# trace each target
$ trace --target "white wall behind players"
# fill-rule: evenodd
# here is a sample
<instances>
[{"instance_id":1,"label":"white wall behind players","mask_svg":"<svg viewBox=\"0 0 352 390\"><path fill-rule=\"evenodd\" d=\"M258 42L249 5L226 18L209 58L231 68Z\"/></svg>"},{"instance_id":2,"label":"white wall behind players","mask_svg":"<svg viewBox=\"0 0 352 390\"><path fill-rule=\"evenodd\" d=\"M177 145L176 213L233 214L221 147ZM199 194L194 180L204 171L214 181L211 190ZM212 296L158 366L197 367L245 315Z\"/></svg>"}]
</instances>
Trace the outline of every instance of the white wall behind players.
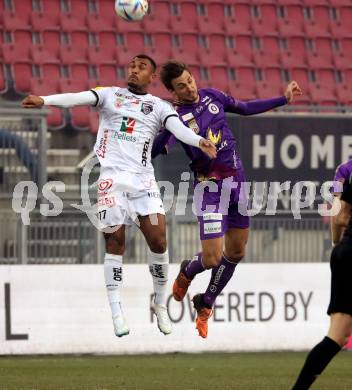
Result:
<instances>
[{"instance_id":1,"label":"white wall behind players","mask_svg":"<svg viewBox=\"0 0 352 390\"><path fill-rule=\"evenodd\" d=\"M164 336L151 321L149 306L152 282L146 265L125 265L124 270L123 306L131 329L130 335L119 339L114 336L105 290L102 265L56 266L0 266L0 354L72 353L98 353L117 354L124 353L225 351L298 350L310 348L325 335L328 325L326 310L329 298L330 276L328 264L241 264L237 269L234 277L217 301L214 318L209 322L209 337L205 340L200 338L191 319L194 315L190 299L196 293L203 291L210 277L209 271L197 276L190 288L190 294L182 305L170 298L170 315L174 322L174 329L172 335ZM28 340L6 340L5 284L10 284L11 334L28 334ZM178 266L170 265L169 292L178 270Z\"/></svg>"}]
</instances>

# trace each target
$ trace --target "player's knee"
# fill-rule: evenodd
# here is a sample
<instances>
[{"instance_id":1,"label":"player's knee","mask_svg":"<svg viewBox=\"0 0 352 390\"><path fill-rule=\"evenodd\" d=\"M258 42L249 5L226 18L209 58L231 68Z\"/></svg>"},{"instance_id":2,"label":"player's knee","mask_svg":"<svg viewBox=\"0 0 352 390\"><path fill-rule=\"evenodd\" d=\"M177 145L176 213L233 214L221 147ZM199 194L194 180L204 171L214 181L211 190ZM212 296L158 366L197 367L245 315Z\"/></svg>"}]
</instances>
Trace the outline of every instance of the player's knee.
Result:
<instances>
[{"instance_id":1,"label":"player's knee","mask_svg":"<svg viewBox=\"0 0 352 390\"><path fill-rule=\"evenodd\" d=\"M212 252L210 253L203 253L203 264L205 268L212 268L218 266L221 260L222 254L217 252Z\"/></svg>"},{"instance_id":2,"label":"player's knee","mask_svg":"<svg viewBox=\"0 0 352 390\"><path fill-rule=\"evenodd\" d=\"M165 237L156 237L150 241L149 243L150 249L153 253L164 253L167 249L167 242Z\"/></svg>"},{"instance_id":3,"label":"player's knee","mask_svg":"<svg viewBox=\"0 0 352 390\"><path fill-rule=\"evenodd\" d=\"M245 254L245 246L234 249L233 248L230 252L225 251L227 259L233 262L238 262L242 260L244 258Z\"/></svg>"},{"instance_id":4,"label":"player's knee","mask_svg":"<svg viewBox=\"0 0 352 390\"><path fill-rule=\"evenodd\" d=\"M125 249L125 244L124 240L120 239L113 234L104 234L106 247L106 252L112 254L118 255L122 255L124 253Z\"/></svg>"}]
</instances>

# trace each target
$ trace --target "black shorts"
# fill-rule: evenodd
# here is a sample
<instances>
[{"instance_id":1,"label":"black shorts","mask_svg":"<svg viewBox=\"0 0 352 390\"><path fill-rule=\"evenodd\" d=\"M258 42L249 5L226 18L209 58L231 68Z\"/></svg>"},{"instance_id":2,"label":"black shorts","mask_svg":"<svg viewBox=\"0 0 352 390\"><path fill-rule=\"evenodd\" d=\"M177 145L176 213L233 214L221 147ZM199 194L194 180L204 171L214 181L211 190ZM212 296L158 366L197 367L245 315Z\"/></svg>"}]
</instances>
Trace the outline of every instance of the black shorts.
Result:
<instances>
[{"instance_id":1,"label":"black shorts","mask_svg":"<svg viewBox=\"0 0 352 390\"><path fill-rule=\"evenodd\" d=\"M345 238L333 249L330 262L331 272L331 296L327 314L338 313L344 313L352 316L352 240Z\"/></svg>"}]
</instances>

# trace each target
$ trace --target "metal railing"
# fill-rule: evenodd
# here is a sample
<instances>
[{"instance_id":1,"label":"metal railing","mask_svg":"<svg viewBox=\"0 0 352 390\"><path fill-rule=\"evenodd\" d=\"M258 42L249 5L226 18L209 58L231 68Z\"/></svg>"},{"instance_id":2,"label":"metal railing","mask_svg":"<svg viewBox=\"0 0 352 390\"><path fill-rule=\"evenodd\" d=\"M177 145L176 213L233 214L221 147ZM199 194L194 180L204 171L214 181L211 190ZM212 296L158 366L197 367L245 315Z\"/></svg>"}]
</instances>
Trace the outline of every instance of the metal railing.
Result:
<instances>
[{"instance_id":1,"label":"metal railing","mask_svg":"<svg viewBox=\"0 0 352 390\"><path fill-rule=\"evenodd\" d=\"M105 244L103 236L90 222L84 213L77 212L65 212L57 217L44 217L33 212L31 216L31 222L29 226L23 225L19 216L10 211L0 211L0 264L80 264L99 263L103 261ZM329 226L321 219L311 217L300 220L295 220L291 217L256 217L252 218L250 237L247 247L246 262L320 262L329 260L331 245ZM179 263L182 259L192 258L200 249L200 245L198 225L195 218L176 217L170 213L167 217L167 223L168 245L171 263ZM145 263L147 259L147 245L143 236L136 227L126 228L126 251L124 257L125 263Z\"/></svg>"},{"instance_id":2,"label":"metal railing","mask_svg":"<svg viewBox=\"0 0 352 390\"><path fill-rule=\"evenodd\" d=\"M30 110L19 108L18 106L1 104L0 109L0 197L3 199L11 198L15 186L19 181L28 180L34 181L40 189L47 180L47 175L46 171L47 163L47 139L50 134L47 131L47 110Z\"/></svg>"}]
</instances>

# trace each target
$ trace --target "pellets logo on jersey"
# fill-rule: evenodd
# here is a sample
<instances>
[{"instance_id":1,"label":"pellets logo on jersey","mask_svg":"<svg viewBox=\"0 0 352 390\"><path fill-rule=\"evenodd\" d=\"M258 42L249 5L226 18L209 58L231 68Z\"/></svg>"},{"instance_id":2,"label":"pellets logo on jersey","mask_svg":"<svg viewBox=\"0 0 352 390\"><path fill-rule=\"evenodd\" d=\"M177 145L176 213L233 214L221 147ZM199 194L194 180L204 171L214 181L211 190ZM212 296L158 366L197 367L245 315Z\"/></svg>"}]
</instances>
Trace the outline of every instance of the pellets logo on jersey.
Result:
<instances>
[{"instance_id":1,"label":"pellets logo on jersey","mask_svg":"<svg viewBox=\"0 0 352 390\"><path fill-rule=\"evenodd\" d=\"M150 114L153 110L153 105L148 103L142 103L141 109L141 113L142 112L146 115Z\"/></svg>"},{"instance_id":2,"label":"pellets logo on jersey","mask_svg":"<svg viewBox=\"0 0 352 390\"><path fill-rule=\"evenodd\" d=\"M132 118L127 117L123 117L121 126L120 130L121 132L125 132L129 134L131 134L133 133L136 122L136 120Z\"/></svg>"}]
</instances>

